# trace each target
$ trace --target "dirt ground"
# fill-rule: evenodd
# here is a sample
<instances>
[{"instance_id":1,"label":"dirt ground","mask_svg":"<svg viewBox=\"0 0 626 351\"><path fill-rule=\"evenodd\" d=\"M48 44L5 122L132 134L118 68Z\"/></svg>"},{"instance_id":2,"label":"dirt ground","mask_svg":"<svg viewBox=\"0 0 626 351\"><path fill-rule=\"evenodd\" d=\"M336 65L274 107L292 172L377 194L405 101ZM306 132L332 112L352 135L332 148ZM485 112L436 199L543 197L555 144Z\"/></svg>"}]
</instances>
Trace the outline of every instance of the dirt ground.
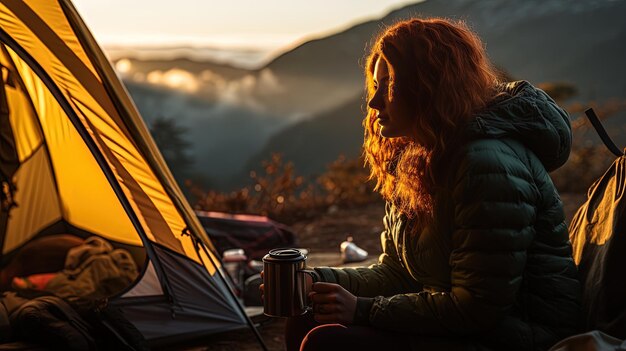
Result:
<instances>
[{"instance_id":1,"label":"dirt ground","mask_svg":"<svg viewBox=\"0 0 626 351\"><path fill-rule=\"evenodd\" d=\"M370 263L380 252L380 246L379 235L382 229L382 217L384 213L384 207L381 203L364 207L345 209L335 208L319 218L298 223L291 226L294 232L298 234L299 242L298 246L309 249L310 256L309 263L313 266L321 265L334 266L341 264L339 253L339 245L349 235L353 236L354 242L370 254ZM191 347L179 348L180 350L195 351L241 351L262 350L253 332L246 330L220 334L209 339L203 340L202 344ZM270 351L284 351L283 341L284 319L273 318L254 321L259 324L258 330ZM585 199L584 194L560 194L565 207L566 220L568 224L575 212Z\"/></svg>"}]
</instances>

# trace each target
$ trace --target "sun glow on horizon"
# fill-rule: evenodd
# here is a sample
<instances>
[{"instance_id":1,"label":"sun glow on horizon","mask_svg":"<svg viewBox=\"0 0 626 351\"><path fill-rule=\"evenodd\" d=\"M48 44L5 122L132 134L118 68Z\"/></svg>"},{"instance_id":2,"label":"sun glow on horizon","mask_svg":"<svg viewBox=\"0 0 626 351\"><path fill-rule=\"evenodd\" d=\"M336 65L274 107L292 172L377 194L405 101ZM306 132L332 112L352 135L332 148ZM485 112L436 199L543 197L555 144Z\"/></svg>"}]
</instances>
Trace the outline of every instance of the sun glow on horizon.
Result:
<instances>
[{"instance_id":1,"label":"sun glow on horizon","mask_svg":"<svg viewBox=\"0 0 626 351\"><path fill-rule=\"evenodd\" d=\"M156 45L203 46L211 46L232 49L248 48L262 50L275 50L311 38L319 37L345 29L353 25L370 19L379 18L393 9L421 1L418 0L320 0L313 2L294 2L286 0L277 0L268 3L249 0L237 0L219 3L196 0L178 0L175 5L164 1L135 0L131 2L123 0L108 0L104 2L89 0L73 0L74 4L100 44L106 47L119 46L152 46Z\"/></svg>"}]
</instances>

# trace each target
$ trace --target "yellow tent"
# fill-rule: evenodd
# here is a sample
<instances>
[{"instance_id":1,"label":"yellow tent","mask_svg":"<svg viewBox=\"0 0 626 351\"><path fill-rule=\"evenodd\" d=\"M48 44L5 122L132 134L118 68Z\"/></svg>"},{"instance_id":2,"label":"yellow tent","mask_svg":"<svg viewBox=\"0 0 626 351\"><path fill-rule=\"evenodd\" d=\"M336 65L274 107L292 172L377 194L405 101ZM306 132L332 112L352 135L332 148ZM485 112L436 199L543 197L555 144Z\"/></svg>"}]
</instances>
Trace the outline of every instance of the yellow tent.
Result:
<instances>
[{"instance_id":1,"label":"yellow tent","mask_svg":"<svg viewBox=\"0 0 626 351\"><path fill-rule=\"evenodd\" d=\"M107 59L68 0L0 0L0 62L3 80L0 91L0 170L2 174L3 208L0 219L0 245L3 263L33 239L52 234L68 233L83 237L96 235L133 252L141 271L140 277L124 292L111 301L123 307L125 314L150 341L201 335L244 327L251 324L224 279L218 257L213 246L178 187L136 109Z\"/></svg>"}]
</instances>

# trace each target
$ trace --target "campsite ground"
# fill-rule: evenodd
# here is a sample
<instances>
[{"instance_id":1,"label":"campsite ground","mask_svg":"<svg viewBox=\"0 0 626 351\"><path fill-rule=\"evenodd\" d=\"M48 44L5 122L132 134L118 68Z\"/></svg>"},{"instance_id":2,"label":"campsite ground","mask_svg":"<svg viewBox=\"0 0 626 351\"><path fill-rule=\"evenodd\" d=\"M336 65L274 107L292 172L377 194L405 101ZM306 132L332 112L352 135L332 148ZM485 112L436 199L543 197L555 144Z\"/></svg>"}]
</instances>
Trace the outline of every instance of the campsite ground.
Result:
<instances>
[{"instance_id":1,"label":"campsite ground","mask_svg":"<svg viewBox=\"0 0 626 351\"><path fill-rule=\"evenodd\" d=\"M371 261L380 253L379 234L382 228L381 219L384 213L383 204L374 204L363 207L344 209L335 209L317 218L297 223L291 226L298 235L300 247L309 248L309 263L313 266L323 265L334 266L340 265L339 245L348 235L352 235L356 244L369 252ZM248 351L261 349L252 332L246 331L236 331L216 336L203 342L204 346L198 346L185 348L181 350L192 351ZM284 350L283 345L283 337L284 319L275 319L264 322L258 329L270 351ZM565 206L566 219L569 223L575 211L585 199L583 194L562 194L562 199Z\"/></svg>"}]
</instances>

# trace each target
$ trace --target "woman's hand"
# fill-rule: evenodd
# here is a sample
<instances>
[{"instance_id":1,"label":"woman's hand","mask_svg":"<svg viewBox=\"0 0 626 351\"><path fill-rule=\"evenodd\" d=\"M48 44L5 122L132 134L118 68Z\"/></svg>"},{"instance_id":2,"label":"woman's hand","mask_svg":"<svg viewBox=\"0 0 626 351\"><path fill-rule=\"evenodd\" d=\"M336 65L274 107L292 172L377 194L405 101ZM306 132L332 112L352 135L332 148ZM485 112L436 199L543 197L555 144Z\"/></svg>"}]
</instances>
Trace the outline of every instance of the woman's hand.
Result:
<instances>
[{"instance_id":1,"label":"woman's hand","mask_svg":"<svg viewBox=\"0 0 626 351\"><path fill-rule=\"evenodd\" d=\"M354 320L354 315L356 310L357 298L349 292L339 285L330 283L319 282L312 285L312 292L308 295L313 304L314 319L320 323L329 323L352 324Z\"/></svg>"}]
</instances>

